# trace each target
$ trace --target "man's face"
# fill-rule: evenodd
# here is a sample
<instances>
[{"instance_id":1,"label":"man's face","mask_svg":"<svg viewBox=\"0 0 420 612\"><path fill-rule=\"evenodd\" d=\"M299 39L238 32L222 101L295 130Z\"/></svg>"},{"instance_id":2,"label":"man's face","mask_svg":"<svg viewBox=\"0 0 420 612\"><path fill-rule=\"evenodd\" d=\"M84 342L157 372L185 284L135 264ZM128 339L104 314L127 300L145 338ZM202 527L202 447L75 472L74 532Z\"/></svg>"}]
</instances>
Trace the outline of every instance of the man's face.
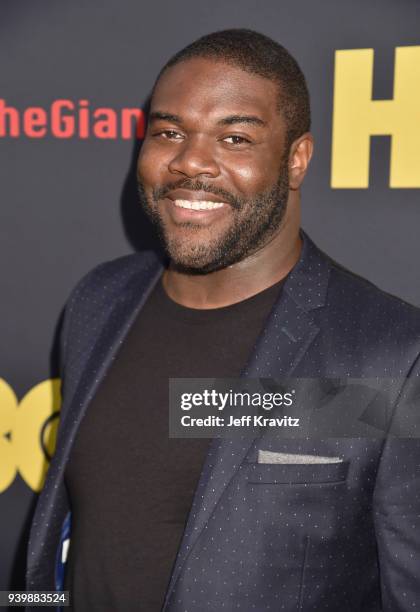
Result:
<instances>
[{"instance_id":1,"label":"man's face","mask_svg":"<svg viewBox=\"0 0 420 612\"><path fill-rule=\"evenodd\" d=\"M269 80L223 62L200 58L194 58L180 63L168 69L159 80L152 98L148 126L138 163L139 194L144 209L156 226L172 263L177 269L189 273L209 273L241 261L265 245L278 230L285 211L288 195L288 152L285 148L286 127L278 111L278 91L276 85Z\"/></svg>"}]
</instances>

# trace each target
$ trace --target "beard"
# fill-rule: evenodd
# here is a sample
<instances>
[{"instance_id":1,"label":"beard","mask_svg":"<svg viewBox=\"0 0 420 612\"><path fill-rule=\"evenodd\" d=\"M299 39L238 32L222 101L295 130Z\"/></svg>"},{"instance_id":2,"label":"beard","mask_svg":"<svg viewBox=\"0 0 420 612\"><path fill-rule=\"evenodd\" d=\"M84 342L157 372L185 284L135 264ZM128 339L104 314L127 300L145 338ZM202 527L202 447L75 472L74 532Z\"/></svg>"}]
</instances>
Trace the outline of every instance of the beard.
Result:
<instances>
[{"instance_id":1,"label":"beard","mask_svg":"<svg viewBox=\"0 0 420 612\"><path fill-rule=\"evenodd\" d=\"M199 180L185 179L153 189L151 199L147 195L142 181L138 178L138 191L141 205L157 231L158 236L173 268L180 272L188 274L207 274L230 266L243 260L264 246L275 234L279 229L287 208L289 185L287 157L282 162L277 182L270 189L256 194L251 198L239 198L222 189L206 184ZM227 229L217 235L212 235L212 225L204 230L201 225L193 222L184 222L176 226L182 228L184 236L180 238L170 231L161 215L159 202L166 194L175 189L199 190L219 195L223 201L230 205L232 213L232 221ZM203 240L203 231L207 232L207 239Z\"/></svg>"}]
</instances>

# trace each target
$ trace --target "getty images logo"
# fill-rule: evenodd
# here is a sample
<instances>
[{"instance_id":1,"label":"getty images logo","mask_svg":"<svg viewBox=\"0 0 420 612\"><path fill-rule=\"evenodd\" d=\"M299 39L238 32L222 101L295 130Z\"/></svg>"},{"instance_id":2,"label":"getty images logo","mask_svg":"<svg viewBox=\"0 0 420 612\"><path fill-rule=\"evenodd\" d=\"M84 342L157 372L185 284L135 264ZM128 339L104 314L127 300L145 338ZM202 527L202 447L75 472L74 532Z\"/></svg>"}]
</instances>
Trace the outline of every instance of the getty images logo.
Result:
<instances>
[{"instance_id":1,"label":"getty images logo","mask_svg":"<svg viewBox=\"0 0 420 612\"><path fill-rule=\"evenodd\" d=\"M57 99L47 108L33 106L20 110L7 103L5 99L0 98L0 137L7 137L18 138L22 136L37 139L48 137L63 139L77 138L82 139L96 138L101 139L122 139L143 138L145 126L144 114L141 108L123 108L118 110L108 107L91 108L89 101L85 99L75 102L69 99Z\"/></svg>"}]
</instances>

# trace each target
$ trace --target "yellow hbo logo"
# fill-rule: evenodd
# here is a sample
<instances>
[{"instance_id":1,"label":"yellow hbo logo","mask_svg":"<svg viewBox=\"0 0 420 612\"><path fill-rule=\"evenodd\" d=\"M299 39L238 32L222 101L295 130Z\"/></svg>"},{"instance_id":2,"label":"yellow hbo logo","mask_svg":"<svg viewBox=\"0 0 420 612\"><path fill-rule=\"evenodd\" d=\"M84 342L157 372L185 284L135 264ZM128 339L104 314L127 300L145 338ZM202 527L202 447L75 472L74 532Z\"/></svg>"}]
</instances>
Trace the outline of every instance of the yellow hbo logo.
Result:
<instances>
[{"instance_id":1,"label":"yellow hbo logo","mask_svg":"<svg viewBox=\"0 0 420 612\"><path fill-rule=\"evenodd\" d=\"M0 493L4 492L12 483L18 473L32 490L39 492L43 486L50 459L54 453L61 400L60 389L60 379L46 380L33 387L19 403L12 388L5 380L0 378Z\"/></svg>"}]
</instances>

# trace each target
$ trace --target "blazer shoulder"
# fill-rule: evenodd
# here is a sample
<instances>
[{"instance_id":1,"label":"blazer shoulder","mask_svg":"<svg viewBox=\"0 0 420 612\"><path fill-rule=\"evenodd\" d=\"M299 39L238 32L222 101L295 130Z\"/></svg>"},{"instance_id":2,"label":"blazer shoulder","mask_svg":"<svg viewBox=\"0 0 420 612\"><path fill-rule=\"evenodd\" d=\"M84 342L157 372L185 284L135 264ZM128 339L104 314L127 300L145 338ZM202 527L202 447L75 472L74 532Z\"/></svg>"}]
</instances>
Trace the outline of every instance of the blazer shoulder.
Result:
<instances>
[{"instance_id":1,"label":"blazer shoulder","mask_svg":"<svg viewBox=\"0 0 420 612\"><path fill-rule=\"evenodd\" d=\"M392 321L411 326L420 330L420 308L392 294L381 289L372 282L345 267L313 243L307 234L303 231L306 257L303 262L303 267L307 272L299 284L299 291L302 292L302 284L309 278L311 298L310 302L314 302L313 295L325 285L325 291L322 295L323 299L319 302L319 306L327 306L327 312L337 314L337 320L349 323L352 319L354 324L359 324L361 318L374 328L376 324L390 323ZM334 320L329 317L331 324Z\"/></svg>"},{"instance_id":2,"label":"blazer shoulder","mask_svg":"<svg viewBox=\"0 0 420 612\"><path fill-rule=\"evenodd\" d=\"M418 354L420 350L420 308L409 303L404 300L381 289L370 281L350 271L333 260L330 261L330 279L327 297L327 310L329 314L329 321L335 321L335 326L338 336L343 336L349 333L364 346L368 344L378 347L378 342L383 344L384 348L399 347L400 351L405 347L410 347L414 354Z\"/></svg>"},{"instance_id":3,"label":"blazer shoulder","mask_svg":"<svg viewBox=\"0 0 420 612\"><path fill-rule=\"evenodd\" d=\"M72 291L68 300L69 305L81 299L85 300L98 298L111 299L113 294L119 294L126 284L135 277L148 272L154 268L158 269L163 263L158 254L153 251L146 251L135 253L122 256L100 263L90 270L81 278Z\"/></svg>"},{"instance_id":4,"label":"blazer shoulder","mask_svg":"<svg viewBox=\"0 0 420 612\"><path fill-rule=\"evenodd\" d=\"M65 362L67 353L73 337L80 340L87 335L87 329L91 338L100 331L116 302L131 294L134 288L141 285L141 281L150 278L163 267L163 262L155 251L146 251L119 257L99 264L86 273L75 286L65 304L64 315L60 337L60 371Z\"/></svg>"},{"instance_id":5,"label":"blazer shoulder","mask_svg":"<svg viewBox=\"0 0 420 612\"><path fill-rule=\"evenodd\" d=\"M380 288L372 282L365 278L349 270L337 262L329 258L331 271L330 276L331 296L342 295L341 304L346 303L357 310L363 308L367 315L369 311L378 313L378 309L388 316L403 316L420 323L420 308Z\"/></svg>"}]
</instances>

